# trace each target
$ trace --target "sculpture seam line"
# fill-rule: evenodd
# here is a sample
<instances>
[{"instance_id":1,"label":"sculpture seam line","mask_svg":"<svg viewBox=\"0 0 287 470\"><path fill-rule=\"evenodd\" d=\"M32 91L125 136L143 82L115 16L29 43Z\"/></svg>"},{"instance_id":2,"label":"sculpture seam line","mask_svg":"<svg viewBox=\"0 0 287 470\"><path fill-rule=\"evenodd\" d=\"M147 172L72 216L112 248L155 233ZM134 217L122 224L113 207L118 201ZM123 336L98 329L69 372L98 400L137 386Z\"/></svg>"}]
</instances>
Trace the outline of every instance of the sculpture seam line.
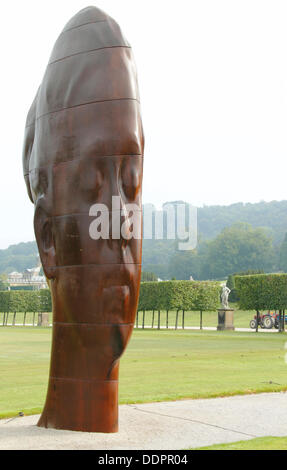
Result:
<instances>
[{"instance_id":1,"label":"sculpture seam line","mask_svg":"<svg viewBox=\"0 0 287 470\"><path fill-rule=\"evenodd\" d=\"M51 167L53 168L60 165L64 165L68 163L81 161L81 160L85 161L85 157L81 158L77 158L68 160L61 161L56 163L44 165L42 166L36 167L28 171L28 173L24 173L24 177L27 176L32 172L42 169ZM131 153L127 153L129 154L113 154L97 155L93 155L89 157L90 159L95 158L116 157L126 157L124 156L130 157L128 156L133 157L138 156L144 158L144 154Z\"/></svg>"},{"instance_id":2,"label":"sculpture seam line","mask_svg":"<svg viewBox=\"0 0 287 470\"><path fill-rule=\"evenodd\" d=\"M47 217L47 220L63 218L67 217L84 216L95 217L94 215L90 215L89 212L82 212L80 213L72 213L61 215L52 215ZM112 210L107 210L106 212L112 213L116 212L120 212L123 210L121 209L116 209ZM142 212L142 209L138 208L140 209L133 210L134 214L136 212Z\"/></svg>"},{"instance_id":3,"label":"sculpture seam line","mask_svg":"<svg viewBox=\"0 0 287 470\"><path fill-rule=\"evenodd\" d=\"M118 380L103 380L95 379L77 378L59 377L55 377L53 376L48 379L50 380L57 380L68 381L85 382L102 383L118 383Z\"/></svg>"},{"instance_id":4,"label":"sculpture seam line","mask_svg":"<svg viewBox=\"0 0 287 470\"><path fill-rule=\"evenodd\" d=\"M72 109L83 106L94 104L106 102L123 101L137 101L140 105L140 101L136 98L112 98L110 99L96 100L88 102L78 104L71 106L66 107L56 110L50 111L41 115L36 117L35 121L34 121L30 124L26 125L26 128L31 126L35 124L37 120L38 120L48 115L57 113L71 109Z\"/></svg>"},{"instance_id":5,"label":"sculpture seam line","mask_svg":"<svg viewBox=\"0 0 287 470\"><path fill-rule=\"evenodd\" d=\"M97 266L108 266L115 265L113 266L122 265L136 265L141 266L141 263L128 263L123 261L122 263L94 263L75 265L70 265L52 266L46 266L46 269L52 269L71 268L78 267Z\"/></svg>"},{"instance_id":6,"label":"sculpture seam line","mask_svg":"<svg viewBox=\"0 0 287 470\"><path fill-rule=\"evenodd\" d=\"M131 49L131 46L123 45L113 45L111 46L105 46L93 49L82 51L60 58L48 63L48 67L49 66L62 61L69 58L79 55L87 53L95 52L100 50L118 48L124 48Z\"/></svg>"},{"instance_id":7,"label":"sculpture seam line","mask_svg":"<svg viewBox=\"0 0 287 470\"><path fill-rule=\"evenodd\" d=\"M93 21L81 24L67 29L64 29L61 33L59 37L65 33L72 30L79 28L86 25L92 24L96 24L102 22L107 22L107 19L103 19L101 20Z\"/></svg>"}]
</instances>

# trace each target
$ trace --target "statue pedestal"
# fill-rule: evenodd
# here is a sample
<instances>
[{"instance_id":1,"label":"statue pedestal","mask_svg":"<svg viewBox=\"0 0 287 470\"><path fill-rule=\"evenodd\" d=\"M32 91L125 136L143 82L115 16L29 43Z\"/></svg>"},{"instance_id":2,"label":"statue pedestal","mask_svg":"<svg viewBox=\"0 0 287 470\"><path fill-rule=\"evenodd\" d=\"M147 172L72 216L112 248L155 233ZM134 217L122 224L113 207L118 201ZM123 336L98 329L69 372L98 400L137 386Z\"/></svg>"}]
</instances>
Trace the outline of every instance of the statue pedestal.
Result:
<instances>
[{"instance_id":1,"label":"statue pedestal","mask_svg":"<svg viewBox=\"0 0 287 470\"><path fill-rule=\"evenodd\" d=\"M49 326L49 313L39 313L38 316L38 322L37 326Z\"/></svg>"},{"instance_id":2,"label":"statue pedestal","mask_svg":"<svg viewBox=\"0 0 287 470\"><path fill-rule=\"evenodd\" d=\"M218 323L217 330L234 330L234 309L227 309L221 308L223 309L218 309Z\"/></svg>"}]
</instances>

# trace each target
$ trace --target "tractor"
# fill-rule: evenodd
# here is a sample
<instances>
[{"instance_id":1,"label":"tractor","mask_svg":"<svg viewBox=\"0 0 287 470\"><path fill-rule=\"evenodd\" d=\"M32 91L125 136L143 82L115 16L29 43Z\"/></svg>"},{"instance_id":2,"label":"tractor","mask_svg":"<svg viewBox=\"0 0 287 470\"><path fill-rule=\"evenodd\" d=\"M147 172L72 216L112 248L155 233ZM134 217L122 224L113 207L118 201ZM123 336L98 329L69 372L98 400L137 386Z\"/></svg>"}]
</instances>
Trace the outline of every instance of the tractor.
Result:
<instances>
[{"instance_id":1,"label":"tractor","mask_svg":"<svg viewBox=\"0 0 287 470\"><path fill-rule=\"evenodd\" d=\"M260 314L258 318L258 325L262 328L268 329L272 329L274 327L278 329L279 327L279 314L277 311L271 312L273 311L268 311L268 313L264 314ZM254 317L250 322L250 328L255 329L256 329L257 325L257 315L254 315ZM285 324L287 324L287 316L285 316ZM283 317L282 315L282 319L283 321Z\"/></svg>"}]
</instances>

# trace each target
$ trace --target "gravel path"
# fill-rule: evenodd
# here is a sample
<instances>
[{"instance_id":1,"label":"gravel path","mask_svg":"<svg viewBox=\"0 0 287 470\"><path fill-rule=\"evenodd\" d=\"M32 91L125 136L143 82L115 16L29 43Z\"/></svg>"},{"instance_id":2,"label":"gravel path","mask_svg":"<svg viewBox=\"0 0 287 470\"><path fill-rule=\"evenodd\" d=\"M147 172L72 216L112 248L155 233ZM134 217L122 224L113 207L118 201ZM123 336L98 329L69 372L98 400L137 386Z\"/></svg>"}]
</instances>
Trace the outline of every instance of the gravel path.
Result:
<instances>
[{"instance_id":1,"label":"gravel path","mask_svg":"<svg viewBox=\"0 0 287 470\"><path fill-rule=\"evenodd\" d=\"M120 431L115 434L89 433L45 429L36 427L38 415L0 420L0 449L71 449L78 450L82 449L119 450L135 449L152 450L176 450L220 443L224 443L264 436L287 436L287 392L267 393L210 399L187 400L146 404L120 405Z\"/></svg>"}]
</instances>

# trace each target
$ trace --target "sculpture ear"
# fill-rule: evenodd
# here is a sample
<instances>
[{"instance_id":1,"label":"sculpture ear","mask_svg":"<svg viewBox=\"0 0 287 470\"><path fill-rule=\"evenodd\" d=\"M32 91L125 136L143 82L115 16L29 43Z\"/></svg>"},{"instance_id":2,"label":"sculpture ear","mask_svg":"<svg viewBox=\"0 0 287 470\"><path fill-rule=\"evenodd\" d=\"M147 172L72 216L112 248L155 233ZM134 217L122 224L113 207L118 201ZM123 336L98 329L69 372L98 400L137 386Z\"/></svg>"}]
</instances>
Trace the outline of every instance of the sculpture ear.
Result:
<instances>
[{"instance_id":1,"label":"sculpture ear","mask_svg":"<svg viewBox=\"0 0 287 470\"><path fill-rule=\"evenodd\" d=\"M37 207L34 216L34 229L39 252L45 276L49 279L55 278L56 274L56 250L53 233L52 219L46 214L45 210L41 207Z\"/></svg>"}]
</instances>

